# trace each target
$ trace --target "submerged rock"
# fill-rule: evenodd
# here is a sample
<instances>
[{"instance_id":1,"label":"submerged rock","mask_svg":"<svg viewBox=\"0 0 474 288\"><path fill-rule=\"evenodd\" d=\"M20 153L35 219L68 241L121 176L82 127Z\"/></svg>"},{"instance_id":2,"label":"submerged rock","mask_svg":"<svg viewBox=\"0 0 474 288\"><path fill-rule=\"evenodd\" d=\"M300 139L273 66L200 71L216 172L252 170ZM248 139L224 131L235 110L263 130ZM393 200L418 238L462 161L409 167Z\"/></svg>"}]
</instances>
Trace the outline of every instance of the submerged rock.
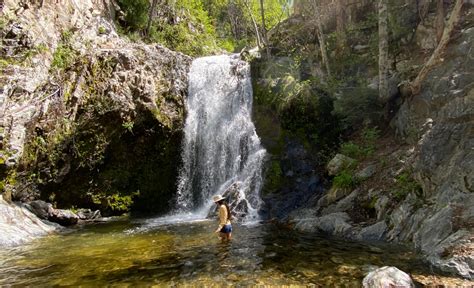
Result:
<instances>
[{"instance_id":1,"label":"submerged rock","mask_svg":"<svg viewBox=\"0 0 474 288\"><path fill-rule=\"evenodd\" d=\"M363 280L363 284L364 288L387 288L391 287L410 288L415 287L414 283L409 275L395 267L387 266L383 267L369 273Z\"/></svg>"}]
</instances>

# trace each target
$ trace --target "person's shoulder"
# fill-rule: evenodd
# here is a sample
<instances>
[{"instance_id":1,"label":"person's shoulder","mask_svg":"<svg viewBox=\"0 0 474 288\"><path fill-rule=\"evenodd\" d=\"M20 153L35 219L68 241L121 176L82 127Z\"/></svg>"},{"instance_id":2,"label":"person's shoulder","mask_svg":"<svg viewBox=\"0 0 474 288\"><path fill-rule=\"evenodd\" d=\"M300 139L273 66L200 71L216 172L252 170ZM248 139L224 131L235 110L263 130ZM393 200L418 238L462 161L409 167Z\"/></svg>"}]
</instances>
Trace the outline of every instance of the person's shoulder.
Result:
<instances>
[{"instance_id":1,"label":"person's shoulder","mask_svg":"<svg viewBox=\"0 0 474 288\"><path fill-rule=\"evenodd\" d=\"M220 205L219 209L222 210L226 210L226 208L224 204L223 204L221 205Z\"/></svg>"}]
</instances>

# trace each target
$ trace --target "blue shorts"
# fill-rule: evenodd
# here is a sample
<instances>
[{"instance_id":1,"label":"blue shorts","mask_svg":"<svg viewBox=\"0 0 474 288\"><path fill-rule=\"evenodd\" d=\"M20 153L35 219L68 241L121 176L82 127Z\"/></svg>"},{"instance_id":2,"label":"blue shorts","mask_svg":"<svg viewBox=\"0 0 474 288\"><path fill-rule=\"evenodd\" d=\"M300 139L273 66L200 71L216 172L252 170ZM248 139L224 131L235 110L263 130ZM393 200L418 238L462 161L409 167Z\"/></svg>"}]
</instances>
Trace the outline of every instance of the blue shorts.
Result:
<instances>
[{"instance_id":1,"label":"blue shorts","mask_svg":"<svg viewBox=\"0 0 474 288\"><path fill-rule=\"evenodd\" d=\"M232 225L230 224L226 224L228 225L224 225L222 229L219 231L222 233L231 233L232 231Z\"/></svg>"}]
</instances>

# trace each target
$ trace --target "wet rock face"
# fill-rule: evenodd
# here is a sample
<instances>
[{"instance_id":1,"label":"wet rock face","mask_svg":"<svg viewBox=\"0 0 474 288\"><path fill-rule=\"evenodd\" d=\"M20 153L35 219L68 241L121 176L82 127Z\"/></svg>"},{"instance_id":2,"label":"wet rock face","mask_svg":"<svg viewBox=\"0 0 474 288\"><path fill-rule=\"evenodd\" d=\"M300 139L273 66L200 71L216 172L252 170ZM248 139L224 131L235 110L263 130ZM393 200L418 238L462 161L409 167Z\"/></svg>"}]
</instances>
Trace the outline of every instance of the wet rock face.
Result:
<instances>
[{"instance_id":1,"label":"wet rock face","mask_svg":"<svg viewBox=\"0 0 474 288\"><path fill-rule=\"evenodd\" d=\"M57 228L54 226L46 223L42 221L27 209L19 205L6 202L0 194L0 248L20 245L30 241L38 237L53 233Z\"/></svg>"},{"instance_id":2,"label":"wet rock face","mask_svg":"<svg viewBox=\"0 0 474 288\"><path fill-rule=\"evenodd\" d=\"M284 150L281 159L281 172L286 182L276 193L272 193L265 195L261 195L265 204L262 211L265 217L275 219L286 220L291 212L296 209L316 203L323 191L323 184L321 179L317 174L317 163L310 154L298 140L294 139L286 139Z\"/></svg>"}]
</instances>

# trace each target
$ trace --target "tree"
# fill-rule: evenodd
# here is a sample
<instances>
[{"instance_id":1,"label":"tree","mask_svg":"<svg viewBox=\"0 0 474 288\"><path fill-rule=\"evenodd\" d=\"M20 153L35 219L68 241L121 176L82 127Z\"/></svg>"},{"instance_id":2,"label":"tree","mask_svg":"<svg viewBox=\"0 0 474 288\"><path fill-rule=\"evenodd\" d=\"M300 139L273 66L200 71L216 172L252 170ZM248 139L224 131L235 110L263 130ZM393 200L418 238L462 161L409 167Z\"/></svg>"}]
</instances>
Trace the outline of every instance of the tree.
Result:
<instances>
[{"instance_id":1,"label":"tree","mask_svg":"<svg viewBox=\"0 0 474 288\"><path fill-rule=\"evenodd\" d=\"M152 21L154 14L154 13L158 0L152 0L152 2L149 13L148 20L146 28L146 35L149 35L150 30Z\"/></svg>"},{"instance_id":2,"label":"tree","mask_svg":"<svg viewBox=\"0 0 474 288\"><path fill-rule=\"evenodd\" d=\"M441 57L445 50L449 42L452 33L456 25L459 21L461 14L464 0L456 0L456 2L449 19L445 27L441 38L437 46L427 62L425 63L415 79L410 83L410 93L413 95L418 95L421 89L421 84L424 80L431 69L441 61Z\"/></svg>"},{"instance_id":3,"label":"tree","mask_svg":"<svg viewBox=\"0 0 474 288\"><path fill-rule=\"evenodd\" d=\"M429 11L429 8L431 0L417 0L417 5L419 17L420 21L423 22L427 15Z\"/></svg>"},{"instance_id":4,"label":"tree","mask_svg":"<svg viewBox=\"0 0 474 288\"><path fill-rule=\"evenodd\" d=\"M267 32L265 22L265 13L263 0L260 0L260 8L262 24L262 31L264 42L266 52L268 58L270 55L270 50L268 46L269 44L267 36Z\"/></svg>"},{"instance_id":5,"label":"tree","mask_svg":"<svg viewBox=\"0 0 474 288\"><path fill-rule=\"evenodd\" d=\"M340 52L344 50L346 45L345 24L345 5L344 0L335 0L336 2L336 35L337 47L337 51Z\"/></svg>"},{"instance_id":6,"label":"tree","mask_svg":"<svg viewBox=\"0 0 474 288\"><path fill-rule=\"evenodd\" d=\"M445 21L444 18L445 18L444 1L445 0L437 0L437 11L435 23L436 27L437 42L439 43L443 34Z\"/></svg>"},{"instance_id":7,"label":"tree","mask_svg":"<svg viewBox=\"0 0 474 288\"><path fill-rule=\"evenodd\" d=\"M143 29L147 23L147 15L149 11L149 0L117 0L120 7L125 14L124 21L125 26L128 30L135 31L143 31Z\"/></svg>"},{"instance_id":8,"label":"tree","mask_svg":"<svg viewBox=\"0 0 474 288\"><path fill-rule=\"evenodd\" d=\"M322 16L320 10L321 9L317 4L317 0L313 0L313 9L315 13L315 17L317 28L317 36L320 48L321 54L322 62L326 69L327 76L330 77L331 74L330 69L329 62L327 54L327 50L326 46L324 33L322 25Z\"/></svg>"},{"instance_id":9,"label":"tree","mask_svg":"<svg viewBox=\"0 0 474 288\"><path fill-rule=\"evenodd\" d=\"M378 16L379 56L379 98L383 104L384 103L389 100L388 78L389 60L388 32L388 0L379 0L378 5Z\"/></svg>"},{"instance_id":10,"label":"tree","mask_svg":"<svg viewBox=\"0 0 474 288\"><path fill-rule=\"evenodd\" d=\"M255 31L257 43L258 48L260 49L262 45L257 23L253 15L252 10L248 1L249 0L244 0L244 4L247 9L252 21Z\"/></svg>"}]
</instances>

